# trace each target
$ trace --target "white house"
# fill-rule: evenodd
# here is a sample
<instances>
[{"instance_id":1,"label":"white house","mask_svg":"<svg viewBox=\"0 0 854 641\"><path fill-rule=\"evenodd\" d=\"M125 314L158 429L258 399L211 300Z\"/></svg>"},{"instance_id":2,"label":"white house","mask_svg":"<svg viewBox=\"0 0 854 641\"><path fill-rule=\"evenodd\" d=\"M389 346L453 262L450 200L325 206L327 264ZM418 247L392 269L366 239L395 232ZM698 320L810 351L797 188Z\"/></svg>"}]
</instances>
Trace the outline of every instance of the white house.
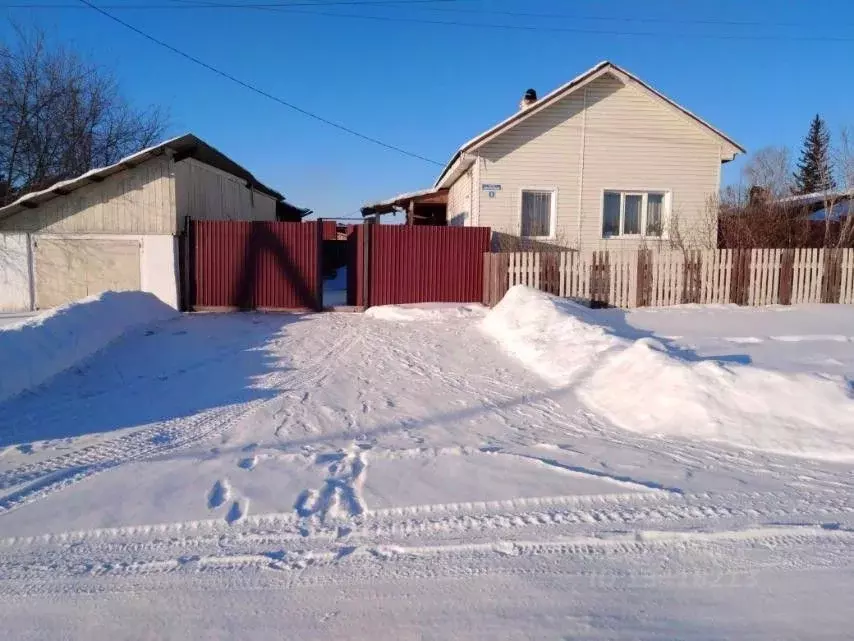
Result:
<instances>
[{"instance_id":1,"label":"white house","mask_svg":"<svg viewBox=\"0 0 854 641\"><path fill-rule=\"evenodd\" d=\"M177 238L183 229L185 218L216 220L273 220L301 210L285 203L282 195L261 183L247 170L191 133L164 142L131 155L110 166L97 169L24 196L0 209L0 311L43 309L106 290L141 290L151 292L173 307L179 305L178 246Z\"/></svg>"},{"instance_id":2,"label":"white house","mask_svg":"<svg viewBox=\"0 0 854 641\"><path fill-rule=\"evenodd\" d=\"M447 196L446 220L449 225L488 226L498 233L582 249L634 248L674 239L678 229L683 239L696 244L714 244L717 224L717 210L708 204L719 192L721 165L745 150L730 138L619 66L605 61L538 100L531 89L515 114L464 144L445 167L429 193L418 198ZM392 201L395 206L417 214L420 200ZM374 204L364 207L365 215L388 211Z\"/></svg>"}]
</instances>

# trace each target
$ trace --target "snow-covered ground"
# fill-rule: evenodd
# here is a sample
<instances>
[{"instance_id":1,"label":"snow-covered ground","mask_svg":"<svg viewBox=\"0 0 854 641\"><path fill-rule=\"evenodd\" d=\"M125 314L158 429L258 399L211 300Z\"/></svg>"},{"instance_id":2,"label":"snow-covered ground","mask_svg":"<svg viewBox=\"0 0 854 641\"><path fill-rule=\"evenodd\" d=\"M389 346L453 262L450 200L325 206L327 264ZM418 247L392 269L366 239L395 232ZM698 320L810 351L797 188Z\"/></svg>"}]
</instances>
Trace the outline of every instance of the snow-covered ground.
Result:
<instances>
[{"instance_id":1,"label":"snow-covered ground","mask_svg":"<svg viewBox=\"0 0 854 641\"><path fill-rule=\"evenodd\" d=\"M376 309L367 314L202 314L179 317L131 330L125 337L37 389L0 405L0 621L8 638L254 638L476 638L669 639L750 638L843 638L851 632L850 595L854 581L854 463L844 458L851 441L844 431L854 369L854 309L835 306L759 309L685 307L638 311L559 309L522 290L515 308L447 307ZM632 423L634 385L654 405L669 397L674 418L661 414L663 429L653 430L646 415ZM775 421L763 419L757 403L710 397L732 392L731 380L753 383ZM653 353L645 378L620 363L638 341ZM816 408L814 394L822 394L822 425L795 411L791 398L772 397L778 383L804 407ZM685 381L702 381L712 402L704 416L693 415L697 398ZM611 376L616 401L601 408L605 371Z\"/></svg>"},{"instance_id":2,"label":"snow-covered ground","mask_svg":"<svg viewBox=\"0 0 854 641\"><path fill-rule=\"evenodd\" d=\"M347 267L342 267L337 269L334 277L323 282L323 304L325 308L347 306Z\"/></svg>"}]
</instances>

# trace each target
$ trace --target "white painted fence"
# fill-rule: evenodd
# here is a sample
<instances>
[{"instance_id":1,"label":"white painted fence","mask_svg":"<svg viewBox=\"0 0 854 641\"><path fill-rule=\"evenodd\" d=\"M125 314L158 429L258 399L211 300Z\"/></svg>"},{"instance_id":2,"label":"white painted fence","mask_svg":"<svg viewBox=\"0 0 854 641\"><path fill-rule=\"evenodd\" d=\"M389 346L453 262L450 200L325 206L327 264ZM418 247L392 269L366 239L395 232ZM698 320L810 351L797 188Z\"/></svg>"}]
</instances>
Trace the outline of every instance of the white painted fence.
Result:
<instances>
[{"instance_id":1,"label":"white painted fence","mask_svg":"<svg viewBox=\"0 0 854 641\"><path fill-rule=\"evenodd\" d=\"M800 249L790 250L761 248L737 250L641 251L611 252L521 252L485 254L484 303L495 304L512 285L523 284L564 297L585 299L617 307L664 306L686 303L718 304L733 303L747 305L824 303L854 304L854 249Z\"/></svg>"}]
</instances>

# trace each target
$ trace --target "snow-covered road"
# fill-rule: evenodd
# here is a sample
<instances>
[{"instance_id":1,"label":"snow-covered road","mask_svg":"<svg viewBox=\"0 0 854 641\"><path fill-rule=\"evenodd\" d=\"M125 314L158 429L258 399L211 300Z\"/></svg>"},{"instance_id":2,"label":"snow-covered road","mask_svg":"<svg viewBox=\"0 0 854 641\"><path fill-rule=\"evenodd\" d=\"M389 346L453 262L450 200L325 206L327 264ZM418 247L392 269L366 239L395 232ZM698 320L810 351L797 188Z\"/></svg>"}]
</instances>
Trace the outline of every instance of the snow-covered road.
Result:
<instances>
[{"instance_id":1,"label":"snow-covered road","mask_svg":"<svg viewBox=\"0 0 854 641\"><path fill-rule=\"evenodd\" d=\"M693 440L653 438L619 429L581 405L572 386L550 386L507 354L479 328L482 312L474 308L428 313L419 324L345 313L297 316L247 314L186 316L139 330L38 390L0 406L0 617L11 638L532 638L841 638L851 631L847 603L854 581L854 466L747 451ZM732 346L755 349L759 338Z\"/></svg>"}]
</instances>

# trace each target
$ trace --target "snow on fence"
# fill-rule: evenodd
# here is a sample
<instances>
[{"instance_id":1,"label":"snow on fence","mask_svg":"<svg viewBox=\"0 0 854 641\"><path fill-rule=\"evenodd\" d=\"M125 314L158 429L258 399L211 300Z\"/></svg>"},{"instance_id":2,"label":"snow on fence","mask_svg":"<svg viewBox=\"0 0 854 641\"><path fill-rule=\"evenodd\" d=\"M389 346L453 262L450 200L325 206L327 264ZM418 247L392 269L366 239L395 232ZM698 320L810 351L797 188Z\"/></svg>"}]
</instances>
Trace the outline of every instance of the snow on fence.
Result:
<instances>
[{"instance_id":1,"label":"snow on fence","mask_svg":"<svg viewBox=\"0 0 854 641\"><path fill-rule=\"evenodd\" d=\"M616 307L665 306L685 303L757 305L780 304L827 303L854 304L854 249L764 249L748 249L651 251L645 250L619 252L593 251L491 253L484 255L484 303L492 306L500 300L510 286L522 284L562 297L575 298Z\"/></svg>"}]
</instances>

